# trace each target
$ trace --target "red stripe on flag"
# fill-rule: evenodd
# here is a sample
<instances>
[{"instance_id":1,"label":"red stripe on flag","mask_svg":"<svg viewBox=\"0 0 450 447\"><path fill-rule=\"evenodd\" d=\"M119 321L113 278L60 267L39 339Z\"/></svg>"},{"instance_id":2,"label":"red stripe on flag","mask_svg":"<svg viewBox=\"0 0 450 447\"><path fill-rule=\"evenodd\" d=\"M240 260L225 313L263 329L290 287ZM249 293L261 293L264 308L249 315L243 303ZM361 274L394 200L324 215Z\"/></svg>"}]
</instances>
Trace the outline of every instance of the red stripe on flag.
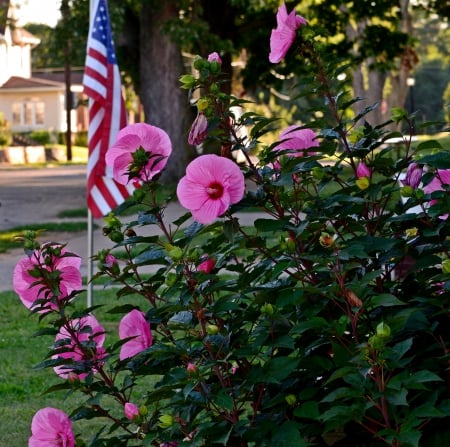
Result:
<instances>
[{"instance_id":1,"label":"red stripe on flag","mask_svg":"<svg viewBox=\"0 0 450 447\"><path fill-rule=\"evenodd\" d=\"M110 146L114 142L119 130L126 125L125 107L121 89L120 75L114 52L109 18L106 0L94 0L93 14L88 39L86 63L83 82L85 94L89 97L89 117L90 125L88 135L89 159L87 177L87 204L94 218L102 217L122 203L130 194L133 188L120 185L108 176L105 163L105 155Z\"/></svg>"}]
</instances>

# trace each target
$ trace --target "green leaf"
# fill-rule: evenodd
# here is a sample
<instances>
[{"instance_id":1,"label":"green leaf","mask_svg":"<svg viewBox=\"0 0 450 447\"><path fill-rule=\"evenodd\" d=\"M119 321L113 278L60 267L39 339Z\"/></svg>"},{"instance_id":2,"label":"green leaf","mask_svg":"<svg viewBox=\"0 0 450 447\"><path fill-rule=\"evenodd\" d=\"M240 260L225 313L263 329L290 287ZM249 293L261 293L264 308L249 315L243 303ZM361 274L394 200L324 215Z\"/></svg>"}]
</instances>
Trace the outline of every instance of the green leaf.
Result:
<instances>
[{"instance_id":1,"label":"green leaf","mask_svg":"<svg viewBox=\"0 0 450 447\"><path fill-rule=\"evenodd\" d=\"M283 357L276 357L278 358L273 358L267 361L262 368L254 365L248 377L250 383L257 383L261 382L270 383L279 383L290 375L296 368L300 360L299 358Z\"/></svg>"},{"instance_id":2,"label":"green leaf","mask_svg":"<svg viewBox=\"0 0 450 447\"><path fill-rule=\"evenodd\" d=\"M213 401L216 406L220 408L224 408L229 411L233 410L234 406L234 402L233 399L230 394L230 390L226 389L222 389L214 396Z\"/></svg>"},{"instance_id":3,"label":"green leaf","mask_svg":"<svg viewBox=\"0 0 450 447\"><path fill-rule=\"evenodd\" d=\"M430 371L426 370L422 370L415 373L410 376L409 376L407 380L405 380L405 384L408 384L413 385L419 383L430 382L434 382L438 381L442 383L443 379L434 373Z\"/></svg>"},{"instance_id":4,"label":"green leaf","mask_svg":"<svg viewBox=\"0 0 450 447\"><path fill-rule=\"evenodd\" d=\"M309 445L301 436L297 424L291 421L286 421L276 432L269 443L269 447L306 447Z\"/></svg>"},{"instance_id":5,"label":"green leaf","mask_svg":"<svg viewBox=\"0 0 450 447\"><path fill-rule=\"evenodd\" d=\"M450 169L450 152L442 151L437 153L430 155L425 156L420 159L420 163L421 163L440 169Z\"/></svg>"},{"instance_id":6,"label":"green leaf","mask_svg":"<svg viewBox=\"0 0 450 447\"><path fill-rule=\"evenodd\" d=\"M396 296L389 294L385 293L387 294L382 294L376 295L370 298L370 304L374 307L381 307L400 306L404 306L406 303L403 302L396 297Z\"/></svg>"},{"instance_id":7,"label":"green leaf","mask_svg":"<svg viewBox=\"0 0 450 447\"><path fill-rule=\"evenodd\" d=\"M439 141L432 139L431 140L423 141L417 144L417 150L437 149L442 150L443 150L443 148Z\"/></svg>"},{"instance_id":8,"label":"green leaf","mask_svg":"<svg viewBox=\"0 0 450 447\"><path fill-rule=\"evenodd\" d=\"M282 230L286 227L287 224L288 223L282 220L268 219L256 219L254 223L256 229L260 232L273 232L277 231Z\"/></svg>"},{"instance_id":9,"label":"green leaf","mask_svg":"<svg viewBox=\"0 0 450 447\"><path fill-rule=\"evenodd\" d=\"M316 420L318 419L320 415L319 410L318 403L314 401L307 401L302 404L298 407L295 408L294 413L296 417Z\"/></svg>"},{"instance_id":10,"label":"green leaf","mask_svg":"<svg viewBox=\"0 0 450 447\"><path fill-rule=\"evenodd\" d=\"M408 406L407 396L408 392L408 390L404 388L403 388L399 390L392 390L390 389L386 391L386 398L391 405L402 406Z\"/></svg>"}]
</instances>

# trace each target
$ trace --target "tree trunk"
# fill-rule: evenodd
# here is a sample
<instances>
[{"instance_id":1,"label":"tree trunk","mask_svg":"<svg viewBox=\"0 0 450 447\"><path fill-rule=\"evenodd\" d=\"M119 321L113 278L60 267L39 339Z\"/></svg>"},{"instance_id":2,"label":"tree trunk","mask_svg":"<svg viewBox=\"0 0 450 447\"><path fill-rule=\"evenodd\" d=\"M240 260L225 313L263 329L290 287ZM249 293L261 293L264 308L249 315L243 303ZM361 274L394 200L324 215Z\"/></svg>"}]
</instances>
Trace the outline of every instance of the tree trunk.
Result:
<instances>
[{"instance_id":1,"label":"tree trunk","mask_svg":"<svg viewBox=\"0 0 450 447\"><path fill-rule=\"evenodd\" d=\"M386 109L385 120L389 117L390 111L392 107L404 107L408 109L405 104L409 89L408 80L414 67L418 62L418 56L412 47L407 46L404 53L400 58L399 66L397 71L391 71L389 75L389 80L391 87L391 91L386 100ZM413 30L411 14L409 11L409 0L401 0L400 5L401 3L402 18L400 27L402 32L408 33L411 37L413 34ZM395 130L397 124L393 124L390 129Z\"/></svg>"},{"instance_id":2,"label":"tree trunk","mask_svg":"<svg viewBox=\"0 0 450 447\"><path fill-rule=\"evenodd\" d=\"M173 151L162 176L162 182L173 183L180 179L185 173L185 167L194 156L193 149L187 145L187 136L192 120L187 92L180 88L179 77L185 72L180 48L172 42L170 36L163 31L163 26L166 21L177 17L178 10L173 1L160 2L144 3L140 16L140 97L143 105L146 122L159 127L167 132L172 142Z\"/></svg>"}]
</instances>

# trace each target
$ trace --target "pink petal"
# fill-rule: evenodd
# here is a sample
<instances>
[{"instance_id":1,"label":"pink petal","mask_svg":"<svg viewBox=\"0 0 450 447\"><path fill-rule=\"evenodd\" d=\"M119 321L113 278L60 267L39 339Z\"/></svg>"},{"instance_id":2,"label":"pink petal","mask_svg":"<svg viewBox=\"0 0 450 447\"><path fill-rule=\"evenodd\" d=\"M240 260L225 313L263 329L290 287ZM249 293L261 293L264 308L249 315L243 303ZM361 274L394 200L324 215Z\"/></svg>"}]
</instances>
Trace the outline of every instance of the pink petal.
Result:
<instances>
[{"instance_id":1,"label":"pink petal","mask_svg":"<svg viewBox=\"0 0 450 447\"><path fill-rule=\"evenodd\" d=\"M206 187L202 184L197 183L190 180L186 177L183 177L179 182L177 188L177 194L180 204L184 207L188 209L197 209L201 208L206 201L209 200L209 195L207 194Z\"/></svg>"},{"instance_id":2,"label":"pink petal","mask_svg":"<svg viewBox=\"0 0 450 447\"><path fill-rule=\"evenodd\" d=\"M33 416L31 427L32 436L29 440L29 447L47 447L52 445L57 446L70 447L74 447L75 443L75 440L72 428L72 423L66 413L54 408L48 407L40 410Z\"/></svg>"},{"instance_id":3,"label":"pink petal","mask_svg":"<svg viewBox=\"0 0 450 447\"><path fill-rule=\"evenodd\" d=\"M193 218L198 222L204 224L208 224L213 223L215 219L223 214L228 208L229 204L225 203L221 200L209 200L200 208L195 210L191 210Z\"/></svg>"},{"instance_id":4,"label":"pink petal","mask_svg":"<svg viewBox=\"0 0 450 447\"><path fill-rule=\"evenodd\" d=\"M146 321L144 313L136 309L134 309L123 317L119 324L119 338L122 339L133 337L133 338L122 345L120 353L120 361L134 356L146 349L152 345L152 336L149 323Z\"/></svg>"}]
</instances>

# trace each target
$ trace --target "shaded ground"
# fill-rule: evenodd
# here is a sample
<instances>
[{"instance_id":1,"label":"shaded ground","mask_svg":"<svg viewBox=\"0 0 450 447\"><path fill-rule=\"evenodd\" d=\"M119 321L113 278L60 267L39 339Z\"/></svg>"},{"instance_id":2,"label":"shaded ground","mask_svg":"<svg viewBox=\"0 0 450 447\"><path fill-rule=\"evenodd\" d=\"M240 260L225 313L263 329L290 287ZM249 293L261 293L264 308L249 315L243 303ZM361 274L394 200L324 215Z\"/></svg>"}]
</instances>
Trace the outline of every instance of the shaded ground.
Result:
<instances>
[{"instance_id":1,"label":"shaded ground","mask_svg":"<svg viewBox=\"0 0 450 447\"><path fill-rule=\"evenodd\" d=\"M57 222L64 222L64 218L59 220L58 215L62 211L86 207L85 191L86 185L86 165L78 166L61 166L38 169L22 168L0 168L0 230L6 230L17 226L34 223ZM51 233L51 239L55 241L68 244L68 249L82 257L82 275L87 275L88 243L88 236L87 231L73 233ZM0 254L0 291L12 290L12 276L14 267L24 255L22 248L8 252ZM103 218L94 221L99 228L93 232L93 253L102 248L112 248L112 242L102 235ZM164 211L168 222L172 222L186 212L178 203L173 203ZM253 224L255 218L260 217L257 213L243 213L238 215L242 224L246 225ZM146 235L150 232L155 231L156 227L146 227ZM46 242L45 236L41 236L39 241Z\"/></svg>"}]
</instances>

